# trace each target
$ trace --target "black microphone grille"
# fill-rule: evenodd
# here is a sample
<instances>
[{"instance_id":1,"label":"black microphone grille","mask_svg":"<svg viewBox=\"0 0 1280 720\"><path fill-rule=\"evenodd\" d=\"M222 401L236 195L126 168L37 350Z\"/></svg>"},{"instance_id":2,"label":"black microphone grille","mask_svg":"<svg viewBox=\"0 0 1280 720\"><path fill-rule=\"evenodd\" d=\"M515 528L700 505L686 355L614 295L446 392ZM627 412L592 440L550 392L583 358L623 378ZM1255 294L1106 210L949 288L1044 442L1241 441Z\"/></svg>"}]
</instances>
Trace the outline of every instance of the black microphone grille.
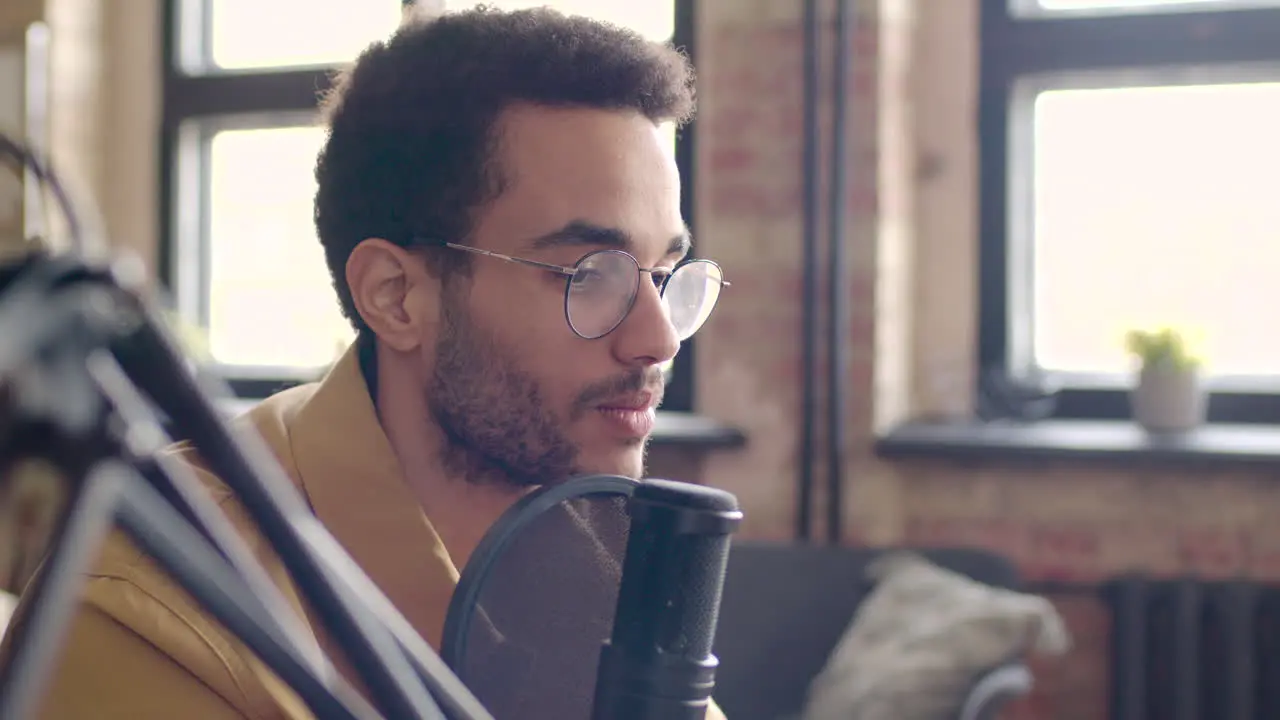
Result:
<instances>
[{"instance_id":1,"label":"black microphone grille","mask_svg":"<svg viewBox=\"0 0 1280 720\"><path fill-rule=\"evenodd\" d=\"M737 513L739 510L738 499L732 494L716 488L662 479L646 479L637 486L633 498L635 502L657 503L696 510L708 511L718 513Z\"/></svg>"},{"instance_id":2,"label":"black microphone grille","mask_svg":"<svg viewBox=\"0 0 1280 720\"><path fill-rule=\"evenodd\" d=\"M735 496L719 489L666 480L646 479L637 486L629 506L632 520L614 633L614 644L633 654L677 656L701 661L711 653L732 532L743 519Z\"/></svg>"}]
</instances>

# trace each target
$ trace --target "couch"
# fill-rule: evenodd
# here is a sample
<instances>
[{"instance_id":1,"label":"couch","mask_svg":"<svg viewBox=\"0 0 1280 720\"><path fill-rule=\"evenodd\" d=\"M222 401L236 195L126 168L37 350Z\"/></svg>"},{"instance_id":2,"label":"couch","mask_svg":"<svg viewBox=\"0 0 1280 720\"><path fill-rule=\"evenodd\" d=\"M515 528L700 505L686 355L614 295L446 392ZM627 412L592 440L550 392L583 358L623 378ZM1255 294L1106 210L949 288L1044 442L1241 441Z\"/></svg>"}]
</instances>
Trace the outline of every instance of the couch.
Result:
<instances>
[{"instance_id":1,"label":"couch","mask_svg":"<svg viewBox=\"0 0 1280 720\"><path fill-rule=\"evenodd\" d=\"M715 699L731 720L780 720L799 717L811 679L815 678L851 622L860 601L872 587L866 576L867 565L887 550L739 541L731 549L714 650L720 663L716 678ZM1029 669L1019 659L991 669L975 681L962 706L955 709L954 720L991 720L1006 702L1029 691L1033 680ZM936 564L992 586L1016 589L1019 576L1011 563L997 554L973 549L914 549Z\"/></svg>"}]
</instances>

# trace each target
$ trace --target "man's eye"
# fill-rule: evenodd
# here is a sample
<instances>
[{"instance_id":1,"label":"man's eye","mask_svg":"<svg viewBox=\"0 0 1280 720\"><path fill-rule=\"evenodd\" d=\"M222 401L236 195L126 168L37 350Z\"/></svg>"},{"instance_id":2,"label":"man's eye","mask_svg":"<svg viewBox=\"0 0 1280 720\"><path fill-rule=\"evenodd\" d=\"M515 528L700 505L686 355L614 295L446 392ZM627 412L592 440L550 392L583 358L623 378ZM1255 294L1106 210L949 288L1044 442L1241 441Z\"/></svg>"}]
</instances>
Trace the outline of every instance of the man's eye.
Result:
<instances>
[{"instance_id":1,"label":"man's eye","mask_svg":"<svg viewBox=\"0 0 1280 720\"><path fill-rule=\"evenodd\" d=\"M599 286L605 279L605 275L597 270L583 268L579 268L572 277L572 284L574 288L583 290L593 288Z\"/></svg>"}]
</instances>

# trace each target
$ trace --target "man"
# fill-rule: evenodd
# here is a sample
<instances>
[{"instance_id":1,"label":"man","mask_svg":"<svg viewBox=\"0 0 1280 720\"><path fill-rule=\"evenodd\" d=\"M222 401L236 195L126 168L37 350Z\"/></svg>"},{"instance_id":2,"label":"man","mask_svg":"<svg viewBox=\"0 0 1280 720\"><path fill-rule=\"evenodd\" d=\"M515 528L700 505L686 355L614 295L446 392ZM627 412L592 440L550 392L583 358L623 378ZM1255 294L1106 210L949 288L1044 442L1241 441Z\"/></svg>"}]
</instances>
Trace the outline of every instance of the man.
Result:
<instances>
[{"instance_id":1,"label":"man","mask_svg":"<svg viewBox=\"0 0 1280 720\"><path fill-rule=\"evenodd\" d=\"M319 518L430 644L438 647L445 611L459 573L491 522L529 488L583 472L640 476L645 446L662 393L662 368L708 316L723 285L718 266L704 261L681 264L690 243L679 209L679 177L659 124L688 120L694 102L692 73L683 55L611 26L542 10L508 13L480 10L408 22L386 43L372 45L339 81L325 105L330 135L317 165L316 223L342 307L359 332L359 339L322 382L280 393L239 419L264 437ZM307 718L291 692L123 539L114 536L88 582L87 595L42 708L43 718ZM177 455L198 472L274 579L314 630L315 620L236 502L190 448L178 447ZM340 651L321 633L317 643L336 658Z\"/></svg>"}]
</instances>

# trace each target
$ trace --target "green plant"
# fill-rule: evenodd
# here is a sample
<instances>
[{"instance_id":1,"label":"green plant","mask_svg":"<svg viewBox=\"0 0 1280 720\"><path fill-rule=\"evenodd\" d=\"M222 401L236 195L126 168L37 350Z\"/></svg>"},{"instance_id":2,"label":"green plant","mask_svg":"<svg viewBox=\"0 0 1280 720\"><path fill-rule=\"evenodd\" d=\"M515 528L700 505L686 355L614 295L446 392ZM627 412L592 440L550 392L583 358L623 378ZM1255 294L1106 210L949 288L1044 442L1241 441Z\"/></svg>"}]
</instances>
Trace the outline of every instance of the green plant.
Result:
<instances>
[{"instance_id":1,"label":"green plant","mask_svg":"<svg viewBox=\"0 0 1280 720\"><path fill-rule=\"evenodd\" d=\"M1128 352L1140 360L1143 368L1162 367L1181 370L1198 368L1202 361L1190 348L1186 337L1181 333L1171 328L1162 328L1154 331L1140 330L1133 330L1127 333L1125 342Z\"/></svg>"}]
</instances>

